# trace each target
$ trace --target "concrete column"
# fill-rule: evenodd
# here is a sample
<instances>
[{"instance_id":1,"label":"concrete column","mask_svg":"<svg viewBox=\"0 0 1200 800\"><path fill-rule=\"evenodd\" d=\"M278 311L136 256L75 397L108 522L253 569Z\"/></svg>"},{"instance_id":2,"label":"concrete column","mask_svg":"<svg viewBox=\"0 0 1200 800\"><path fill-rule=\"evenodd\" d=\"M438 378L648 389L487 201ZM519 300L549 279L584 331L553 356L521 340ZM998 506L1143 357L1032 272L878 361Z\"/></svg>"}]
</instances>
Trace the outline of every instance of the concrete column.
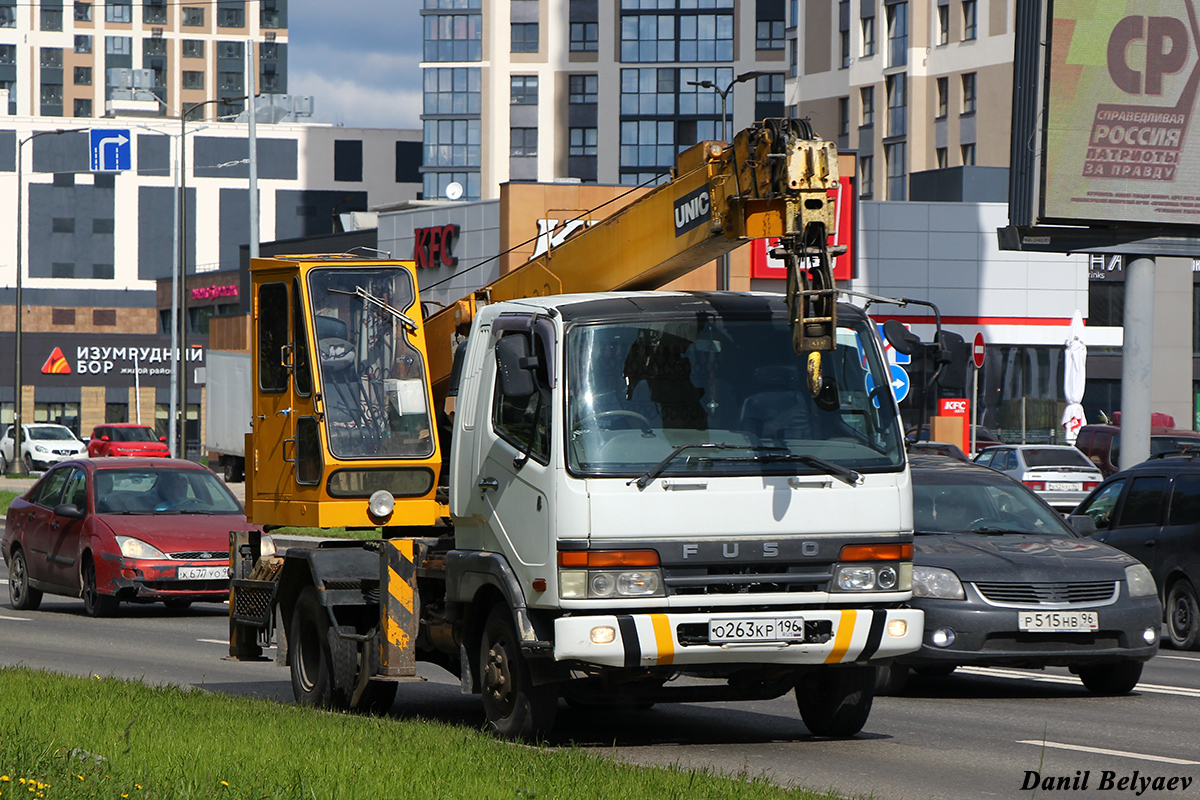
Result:
<instances>
[{"instance_id":1,"label":"concrete column","mask_svg":"<svg viewBox=\"0 0 1200 800\"><path fill-rule=\"evenodd\" d=\"M1152 411L1170 414L1179 428L1193 429L1193 408L1192 353L1193 277L1191 259L1172 257L1157 258L1156 271L1156 295L1154 303L1154 325Z\"/></svg>"},{"instance_id":2,"label":"concrete column","mask_svg":"<svg viewBox=\"0 0 1200 800\"><path fill-rule=\"evenodd\" d=\"M1151 257L1132 257L1127 264L1122 357L1121 434L1118 468L1124 470L1149 458L1153 353L1155 274L1155 259Z\"/></svg>"}]
</instances>

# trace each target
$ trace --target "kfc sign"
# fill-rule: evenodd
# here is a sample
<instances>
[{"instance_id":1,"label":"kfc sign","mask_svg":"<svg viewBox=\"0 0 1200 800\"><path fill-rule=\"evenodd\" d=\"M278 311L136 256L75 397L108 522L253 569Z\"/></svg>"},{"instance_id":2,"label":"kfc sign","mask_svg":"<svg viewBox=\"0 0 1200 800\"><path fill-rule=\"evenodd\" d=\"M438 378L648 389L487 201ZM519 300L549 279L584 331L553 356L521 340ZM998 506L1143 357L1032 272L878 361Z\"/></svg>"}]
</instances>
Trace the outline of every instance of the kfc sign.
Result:
<instances>
[{"instance_id":1,"label":"kfc sign","mask_svg":"<svg viewBox=\"0 0 1200 800\"><path fill-rule=\"evenodd\" d=\"M944 398L939 401L939 414L942 416L966 416L969 408L969 401L966 399L956 399Z\"/></svg>"},{"instance_id":2,"label":"kfc sign","mask_svg":"<svg viewBox=\"0 0 1200 800\"><path fill-rule=\"evenodd\" d=\"M420 228L414 230L415 241L413 259L417 268L455 267L458 262L457 256L453 255L452 248L460 233L460 225L451 223L443 226Z\"/></svg>"}]
</instances>

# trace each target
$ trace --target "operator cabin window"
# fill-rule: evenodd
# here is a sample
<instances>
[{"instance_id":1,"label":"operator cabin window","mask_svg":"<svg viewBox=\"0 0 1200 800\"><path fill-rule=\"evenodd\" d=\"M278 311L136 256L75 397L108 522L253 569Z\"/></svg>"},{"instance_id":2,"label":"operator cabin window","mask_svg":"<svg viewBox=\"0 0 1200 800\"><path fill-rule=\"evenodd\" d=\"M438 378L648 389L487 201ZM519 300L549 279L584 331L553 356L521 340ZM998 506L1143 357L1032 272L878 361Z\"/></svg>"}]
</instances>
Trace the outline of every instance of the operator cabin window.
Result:
<instances>
[{"instance_id":1,"label":"operator cabin window","mask_svg":"<svg viewBox=\"0 0 1200 800\"><path fill-rule=\"evenodd\" d=\"M532 459L543 464L548 463L550 450L551 405L552 401L549 386L548 357L540 336L532 336L526 331L504 333L504 338L518 336L533 340L533 351L537 357L535 391L527 398L504 397L497 377L493 407L493 428L497 435L522 453L528 450Z\"/></svg>"}]
</instances>

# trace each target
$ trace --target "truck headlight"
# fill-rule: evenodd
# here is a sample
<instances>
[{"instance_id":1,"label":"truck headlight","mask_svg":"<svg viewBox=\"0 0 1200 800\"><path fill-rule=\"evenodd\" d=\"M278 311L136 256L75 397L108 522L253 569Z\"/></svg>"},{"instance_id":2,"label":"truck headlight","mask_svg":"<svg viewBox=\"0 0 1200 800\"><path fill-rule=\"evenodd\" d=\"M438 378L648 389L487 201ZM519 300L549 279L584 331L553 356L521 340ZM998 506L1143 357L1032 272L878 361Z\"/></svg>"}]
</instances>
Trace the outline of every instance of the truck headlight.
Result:
<instances>
[{"instance_id":1,"label":"truck headlight","mask_svg":"<svg viewBox=\"0 0 1200 800\"><path fill-rule=\"evenodd\" d=\"M838 569L836 576L836 584L842 591L868 591L876 588L877 576L875 568L866 566L843 566Z\"/></svg>"},{"instance_id":2,"label":"truck headlight","mask_svg":"<svg viewBox=\"0 0 1200 800\"><path fill-rule=\"evenodd\" d=\"M1129 590L1130 597L1156 596L1157 591L1154 579L1150 571L1144 564L1138 563L1125 568L1126 579Z\"/></svg>"},{"instance_id":3,"label":"truck headlight","mask_svg":"<svg viewBox=\"0 0 1200 800\"><path fill-rule=\"evenodd\" d=\"M390 518L394 509L395 500L393 496L390 492L381 489L374 492L368 500L368 512L373 519L386 520Z\"/></svg>"},{"instance_id":4,"label":"truck headlight","mask_svg":"<svg viewBox=\"0 0 1200 800\"><path fill-rule=\"evenodd\" d=\"M605 599L631 597L651 597L663 595L661 573L656 569L642 569L626 571L573 570L559 570L559 585L560 597L564 599Z\"/></svg>"},{"instance_id":5,"label":"truck headlight","mask_svg":"<svg viewBox=\"0 0 1200 800\"><path fill-rule=\"evenodd\" d=\"M961 582L955 573L946 569L921 566L913 566L912 586L914 597L925 597L961 600L965 599L965 592Z\"/></svg>"}]
</instances>

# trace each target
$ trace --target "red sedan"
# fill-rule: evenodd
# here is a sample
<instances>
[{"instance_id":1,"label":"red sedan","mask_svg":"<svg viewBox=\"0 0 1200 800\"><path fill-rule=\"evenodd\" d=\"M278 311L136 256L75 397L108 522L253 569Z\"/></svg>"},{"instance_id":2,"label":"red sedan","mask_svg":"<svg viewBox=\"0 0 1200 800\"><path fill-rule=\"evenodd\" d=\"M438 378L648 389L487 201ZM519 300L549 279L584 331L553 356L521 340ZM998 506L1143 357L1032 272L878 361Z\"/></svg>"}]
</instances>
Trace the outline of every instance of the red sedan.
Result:
<instances>
[{"instance_id":1,"label":"red sedan","mask_svg":"<svg viewBox=\"0 0 1200 800\"><path fill-rule=\"evenodd\" d=\"M0 550L8 566L10 598L14 609L36 610L44 593L82 598L88 616L110 616L121 602L163 602L170 608L185 608L194 601L223 602L229 597L229 532L249 529L241 503L209 469L189 461L137 458L68 460L49 470L30 490L10 504ZM264 553L273 552L273 544L263 536Z\"/></svg>"}]
</instances>

